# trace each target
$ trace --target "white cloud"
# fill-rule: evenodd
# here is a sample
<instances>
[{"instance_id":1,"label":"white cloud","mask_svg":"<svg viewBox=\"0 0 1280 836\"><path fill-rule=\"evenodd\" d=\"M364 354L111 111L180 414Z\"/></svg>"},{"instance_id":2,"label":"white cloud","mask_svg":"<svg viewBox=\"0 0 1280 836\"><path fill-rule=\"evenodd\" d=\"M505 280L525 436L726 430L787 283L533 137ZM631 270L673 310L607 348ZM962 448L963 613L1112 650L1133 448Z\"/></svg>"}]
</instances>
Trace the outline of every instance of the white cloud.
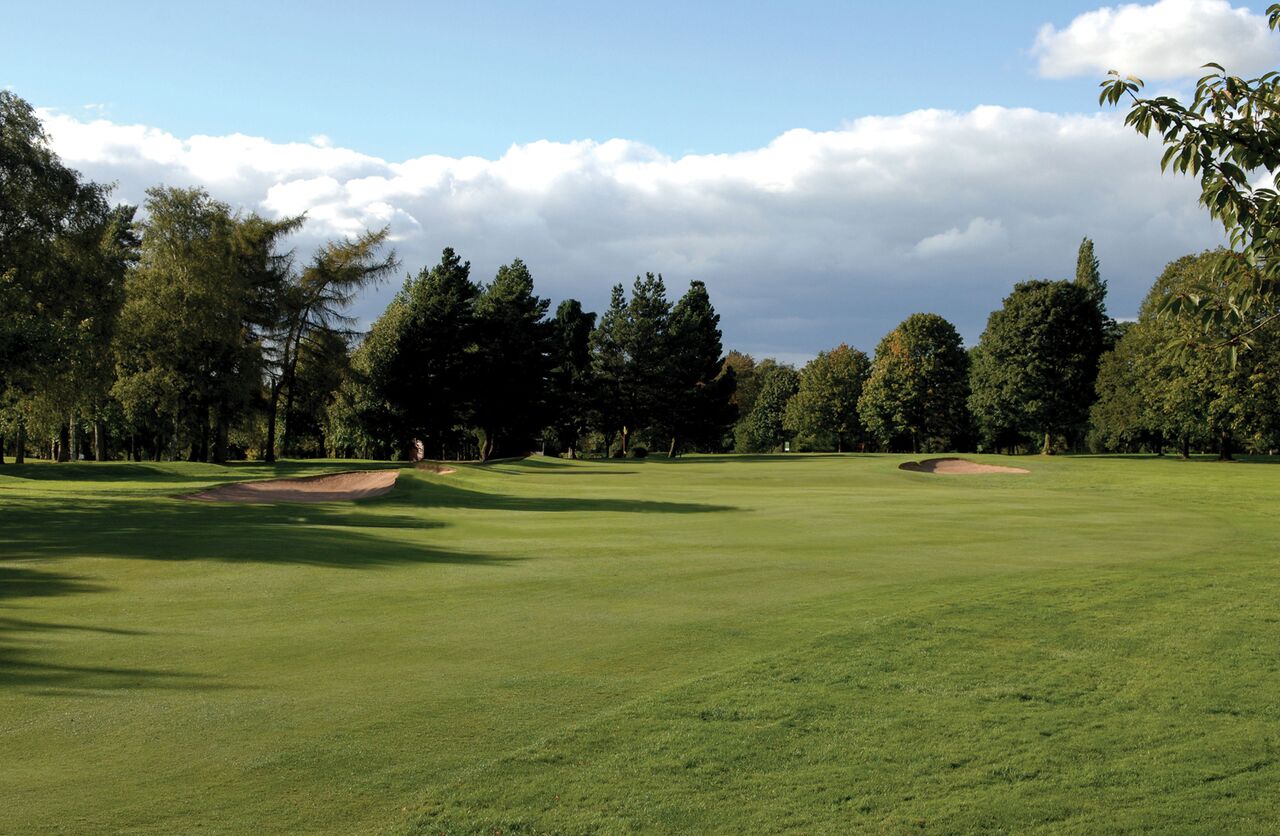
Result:
<instances>
[{"instance_id":1,"label":"white cloud","mask_svg":"<svg viewBox=\"0 0 1280 836\"><path fill-rule=\"evenodd\" d=\"M695 278L708 281L730 345L755 352L799 357L846 341L870 350L882 334L911 312L930 309L954 320L971 340L1014 282L1033 276L1062 277L1072 273L1081 236L1094 237L1117 315L1131 312L1165 261L1221 240L1196 203L1195 182L1158 173L1159 147L1122 126L1117 114L1060 115L1025 109L982 107L966 113L924 110L900 116L863 118L835 131L790 130L762 148L740 153L671 157L640 143L622 140L516 144L496 160L425 155L398 163L320 143L281 143L240 135L180 138L156 128L43 112L55 149L70 163L98 181L118 181L120 198L138 203L150 184L202 185L231 204L277 216L307 212L308 224L297 243L303 251L325 238L389 224L407 272L435 262L447 244L474 262L474 277L487 280L500 263L518 256L529 262L542 293L557 299L573 295L599 311L612 284L648 270L664 272L674 295ZM395 288L385 286L362 301L357 312L367 320L378 313Z\"/></svg>"},{"instance_id":2,"label":"white cloud","mask_svg":"<svg viewBox=\"0 0 1280 836\"><path fill-rule=\"evenodd\" d=\"M1280 37L1268 30L1266 17L1243 7L1233 8L1228 0L1161 0L1149 5L1131 4L1103 7L1076 17L1066 28L1059 30L1048 23L1040 29L1033 49L1041 76L1056 78L1079 76L1100 77L1112 69L1150 81L1154 79L1178 79L1202 75L1200 68L1208 62L1217 62L1236 75L1257 75L1274 68L1280 58Z\"/></svg>"},{"instance_id":3,"label":"white cloud","mask_svg":"<svg viewBox=\"0 0 1280 836\"><path fill-rule=\"evenodd\" d=\"M946 231L925 238L919 241L914 248L914 254L926 257L943 256L985 250L1005 239L1005 232L1002 222L998 219L993 220L982 217L977 217L972 219L965 228L953 227Z\"/></svg>"}]
</instances>

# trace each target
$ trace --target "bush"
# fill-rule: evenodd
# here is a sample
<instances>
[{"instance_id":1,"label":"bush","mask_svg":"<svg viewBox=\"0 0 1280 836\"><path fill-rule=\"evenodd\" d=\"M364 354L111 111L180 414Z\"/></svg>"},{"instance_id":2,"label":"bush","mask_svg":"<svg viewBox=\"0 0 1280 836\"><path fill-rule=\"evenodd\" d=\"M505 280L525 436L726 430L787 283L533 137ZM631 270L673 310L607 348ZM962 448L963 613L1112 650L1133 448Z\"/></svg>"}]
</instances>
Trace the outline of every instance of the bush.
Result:
<instances>
[{"instance_id":1,"label":"bush","mask_svg":"<svg viewBox=\"0 0 1280 836\"><path fill-rule=\"evenodd\" d=\"M648 452L647 448L640 446L635 446L630 452L631 457L637 459L647 458Z\"/></svg>"}]
</instances>

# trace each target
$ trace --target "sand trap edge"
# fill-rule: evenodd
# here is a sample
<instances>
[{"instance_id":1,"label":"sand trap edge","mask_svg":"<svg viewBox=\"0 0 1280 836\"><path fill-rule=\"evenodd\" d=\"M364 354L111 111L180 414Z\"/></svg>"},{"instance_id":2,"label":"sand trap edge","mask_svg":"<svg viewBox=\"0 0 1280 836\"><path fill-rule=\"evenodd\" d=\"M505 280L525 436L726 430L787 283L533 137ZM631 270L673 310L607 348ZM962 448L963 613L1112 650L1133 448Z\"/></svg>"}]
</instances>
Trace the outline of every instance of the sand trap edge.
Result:
<instances>
[{"instance_id":1,"label":"sand trap edge","mask_svg":"<svg viewBox=\"0 0 1280 836\"><path fill-rule=\"evenodd\" d=\"M427 461L420 461L414 464L415 469L442 475L446 475L456 473L458 469L440 463Z\"/></svg>"},{"instance_id":2,"label":"sand trap edge","mask_svg":"<svg viewBox=\"0 0 1280 836\"><path fill-rule=\"evenodd\" d=\"M382 496L393 488L399 476L398 468L368 471L349 471L300 477L227 483L197 493L181 495L179 499L194 501L250 504L289 503L319 503L357 501Z\"/></svg>"}]
</instances>

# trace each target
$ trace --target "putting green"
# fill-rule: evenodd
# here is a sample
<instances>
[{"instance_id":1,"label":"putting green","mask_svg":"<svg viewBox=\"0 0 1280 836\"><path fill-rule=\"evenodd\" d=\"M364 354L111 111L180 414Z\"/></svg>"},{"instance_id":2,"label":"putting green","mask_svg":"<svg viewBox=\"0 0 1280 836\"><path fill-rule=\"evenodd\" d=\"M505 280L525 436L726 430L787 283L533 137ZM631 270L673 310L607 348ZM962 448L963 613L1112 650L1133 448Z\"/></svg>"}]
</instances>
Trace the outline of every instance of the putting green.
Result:
<instances>
[{"instance_id":1,"label":"putting green","mask_svg":"<svg viewBox=\"0 0 1280 836\"><path fill-rule=\"evenodd\" d=\"M0 832L424 832L755 831L1130 829L1269 831L1280 818L1280 611L1280 466L1126 458L1017 458L1032 473L1014 478L937 479L897 470L910 457L834 455L590 462L531 459L439 474L406 468L391 493L362 502L307 505L205 504L173 498L232 480L306 475L378 465L339 462L254 466L98 464L3 466L0 475Z\"/></svg>"}]
</instances>

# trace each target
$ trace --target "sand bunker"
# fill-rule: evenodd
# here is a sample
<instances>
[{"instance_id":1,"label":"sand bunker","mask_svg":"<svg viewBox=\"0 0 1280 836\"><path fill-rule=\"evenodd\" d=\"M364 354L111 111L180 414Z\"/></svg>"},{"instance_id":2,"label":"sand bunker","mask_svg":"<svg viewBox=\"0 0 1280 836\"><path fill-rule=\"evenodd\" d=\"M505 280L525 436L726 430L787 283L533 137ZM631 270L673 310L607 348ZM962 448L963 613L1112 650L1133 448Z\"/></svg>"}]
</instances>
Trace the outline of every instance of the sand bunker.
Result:
<instances>
[{"instance_id":1,"label":"sand bunker","mask_svg":"<svg viewBox=\"0 0 1280 836\"><path fill-rule=\"evenodd\" d=\"M218 502L263 503L285 502L294 503L315 503L360 500L382 495L391 490L399 474L397 470L349 472L308 477L227 484L204 492L181 497L188 500Z\"/></svg>"},{"instance_id":2,"label":"sand bunker","mask_svg":"<svg viewBox=\"0 0 1280 836\"><path fill-rule=\"evenodd\" d=\"M422 470L438 474L449 474L456 473L456 469L436 462L420 461L415 464L416 469Z\"/></svg>"},{"instance_id":3,"label":"sand bunker","mask_svg":"<svg viewBox=\"0 0 1280 836\"><path fill-rule=\"evenodd\" d=\"M988 474L993 473L1012 473L1025 474L1031 472L1021 468L982 464L959 458L949 457L929 459L917 462L908 462L898 465L900 469L914 472L940 474L955 475Z\"/></svg>"}]
</instances>

